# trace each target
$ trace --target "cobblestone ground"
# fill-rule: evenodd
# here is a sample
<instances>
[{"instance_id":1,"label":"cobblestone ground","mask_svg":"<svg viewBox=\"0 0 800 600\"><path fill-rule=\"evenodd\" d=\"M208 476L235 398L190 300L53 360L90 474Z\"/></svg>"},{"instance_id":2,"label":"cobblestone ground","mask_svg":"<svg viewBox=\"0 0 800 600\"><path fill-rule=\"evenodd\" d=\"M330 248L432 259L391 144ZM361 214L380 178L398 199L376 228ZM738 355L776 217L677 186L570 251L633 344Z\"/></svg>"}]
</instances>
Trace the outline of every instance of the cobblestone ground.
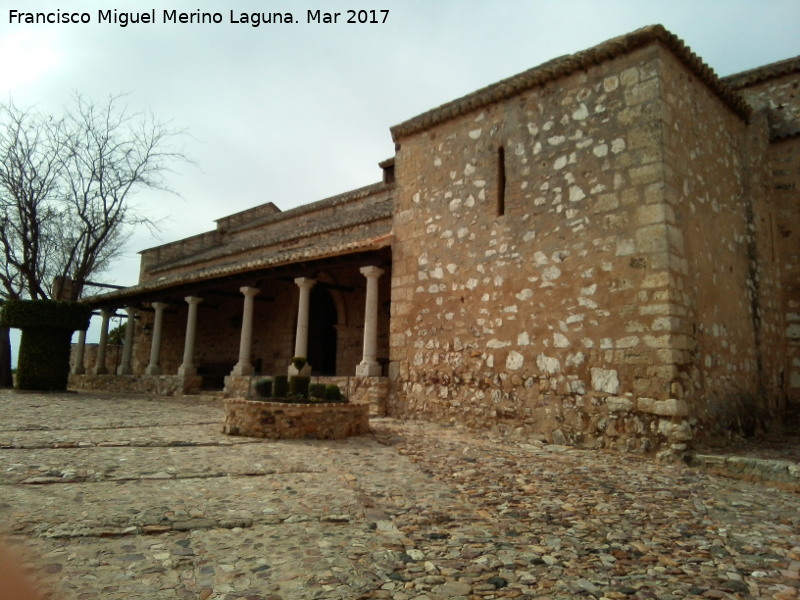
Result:
<instances>
[{"instance_id":1,"label":"cobblestone ground","mask_svg":"<svg viewBox=\"0 0 800 600\"><path fill-rule=\"evenodd\" d=\"M40 395L0 391L0 517L7 545L24 547L38 580L53 589L49 597L60 599L232 599L389 598L393 600L527 598L750 598L795 599L800 585L800 494L625 456L551 446L415 422L374 419L372 435L341 441L263 441L221 435L221 404L209 400L78 394Z\"/></svg>"}]
</instances>

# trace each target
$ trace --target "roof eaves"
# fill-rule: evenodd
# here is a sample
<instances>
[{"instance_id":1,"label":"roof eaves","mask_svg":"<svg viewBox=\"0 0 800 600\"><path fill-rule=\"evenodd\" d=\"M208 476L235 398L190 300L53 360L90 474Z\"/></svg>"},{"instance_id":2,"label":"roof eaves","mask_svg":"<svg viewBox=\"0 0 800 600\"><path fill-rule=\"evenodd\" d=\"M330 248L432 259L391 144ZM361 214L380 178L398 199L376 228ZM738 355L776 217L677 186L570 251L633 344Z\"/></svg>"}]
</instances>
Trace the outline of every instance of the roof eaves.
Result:
<instances>
[{"instance_id":1,"label":"roof eaves","mask_svg":"<svg viewBox=\"0 0 800 600\"><path fill-rule=\"evenodd\" d=\"M661 43L689 68L742 119L749 119L750 108L739 96L723 84L711 68L707 65L679 38L661 25L652 25L606 41L592 48L570 55L560 57L529 70L478 90L463 97L442 105L395 126L390 129L394 141L470 112L509 98L527 90L544 85L590 67L629 53L652 43Z\"/></svg>"},{"instance_id":2,"label":"roof eaves","mask_svg":"<svg viewBox=\"0 0 800 600\"><path fill-rule=\"evenodd\" d=\"M389 232L371 238L327 246L320 246L313 249L300 249L276 256L239 263L216 266L170 277L164 277L111 292L82 299L82 301L92 306L100 306L116 304L126 299L156 293L174 287L202 282L248 272L277 267L304 261L328 258L372 250L379 250L391 245L393 233Z\"/></svg>"},{"instance_id":3,"label":"roof eaves","mask_svg":"<svg viewBox=\"0 0 800 600\"><path fill-rule=\"evenodd\" d=\"M724 77L722 81L734 90L738 90L765 82L766 81L794 73L800 73L800 56L787 59Z\"/></svg>"}]
</instances>

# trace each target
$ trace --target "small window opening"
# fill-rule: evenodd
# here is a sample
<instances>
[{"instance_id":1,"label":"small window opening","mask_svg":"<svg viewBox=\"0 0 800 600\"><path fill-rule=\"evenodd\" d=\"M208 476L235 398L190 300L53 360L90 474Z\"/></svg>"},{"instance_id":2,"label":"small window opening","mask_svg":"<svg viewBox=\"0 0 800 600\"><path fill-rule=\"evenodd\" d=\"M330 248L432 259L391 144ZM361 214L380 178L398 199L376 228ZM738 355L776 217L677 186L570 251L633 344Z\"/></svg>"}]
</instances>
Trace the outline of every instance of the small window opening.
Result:
<instances>
[{"instance_id":1,"label":"small window opening","mask_svg":"<svg viewBox=\"0 0 800 600\"><path fill-rule=\"evenodd\" d=\"M503 216L505 213L506 178L505 152L503 146L499 146L497 155L498 175L497 206L497 216Z\"/></svg>"}]
</instances>

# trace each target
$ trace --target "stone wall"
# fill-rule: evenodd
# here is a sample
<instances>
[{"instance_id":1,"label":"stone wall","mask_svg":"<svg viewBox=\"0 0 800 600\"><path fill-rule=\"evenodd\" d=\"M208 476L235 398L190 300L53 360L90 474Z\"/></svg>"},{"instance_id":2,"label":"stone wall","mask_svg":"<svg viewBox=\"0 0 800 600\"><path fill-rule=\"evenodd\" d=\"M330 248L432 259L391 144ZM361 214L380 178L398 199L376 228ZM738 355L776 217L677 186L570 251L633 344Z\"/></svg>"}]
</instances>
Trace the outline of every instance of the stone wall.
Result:
<instances>
[{"instance_id":1,"label":"stone wall","mask_svg":"<svg viewBox=\"0 0 800 600\"><path fill-rule=\"evenodd\" d=\"M79 390L145 394L163 396L170 396L200 393L201 383L201 378L196 376L158 375L99 375L88 374L84 375L69 375L69 388Z\"/></svg>"},{"instance_id":2,"label":"stone wall","mask_svg":"<svg viewBox=\"0 0 800 600\"><path fill-rule=\"evenodd\" d=\"M719 390L719 397L757 392L751 294L754 240L747 235L753 219L747 187L758 184L742 179L748 134L744 120L664 48L653 44L398 139L391 348L393 386L388 412L542 434L554 442L642 451L663 448L681 452L692 437L700 390ZM713 255L712 245L723 244L724 266ZM697 362L709 356L721 362L706 370ZM708 235L719 224L719 235Z\"/></svg>"},{"instance_id":3,"label":"stone wall","mask_svg":"<svg viewBox=\"0 0 800 600\"><path fill-rule=\"evenodd\" d=\"M226 414L223 429L225 434L274 439L342 439L369 433L368 406L360 404L296 404L265 402L240 399L228 399L224 401Z\"/></svg>"},{"instance_id":4,"label":"stone wall","mask_svg":"<svg viewBox=\"0 0 800 600\"><path fill-rule=\"evenodd\" d=\"M342 393L351 404L367 404L370 408L369 413L373 416L384 416L386 412L386 403L389 393L389 380L385 377L313 377L311 382L329 385L338 385ZM227 377L225 381L225 395L232 398L250 399L254 397L252 387L254 382L258 377Z\"/></svg>"},{"instance_id":5,"label":"stone wall","mask_svg":"<svg viewBox=\"0 0 800 600\"><path fill-rule=\"evenodd\" d=\"M322 383L338 385L343 393L350 403L359 404L369 404L371 416L386 416L386 405L389 394L389 379L385 377L327 377L318 379Z\"/></svg>"},{"instance_id":6,"label":"stone wall","mask_svg":"<svg viewBox=\"0 0 800 600\"><path fill-rule=\"evenodd\" d=\"M800 205L800 57L729 78L731 82L769 125L770 139L768 152L771 188L766 196L769 210L765 210L764 236L768 241L762 257L763 261L776 267L778 286L776 297L779 303L777 311L781 318L779 325L782 334L778 340L769 340L782 355L773 372L778 379L775 386L780 388L795 412L800 411Z\"/></svg>"},{"instance_id":7,"label":"stone wall","mask_svg":"<svg viewBox=\"0 0 800 600\"><path fill-rule=\"evenodd\" d=\"M767 259L768 231L764 231L769 205L763 200L768 197L767 132L766 123L756 118L751 125L724 107L705 86L697 85L677 60L670 59L663 62L665 153L665 204L670 232L670 299L663 316L673 337L665 341L665 351L672 353L674 366L673 395L686 401L696 422L695 436L705 436L731 430L751 434L765 423L775 392L767 374L775 372L780 313L773 261Z\"/></svg>"},{"instance_id":8,"label":"stone wall","mask_svg":"<svg viewBox=\"0 0 800 600\"><path fill-rule=\"evenodd\" d=\"M775 256L780 258L780 280L783 293L781 297L782 304L781 311L784 317L783 328L785 343L784 361L779 370L788 400L793 404L795 414L800 414L800 135L772 142L770 149L771 166L774 179L773 199L775 207L775 217L771 224L775 246Z\"/></svg>"}]
</instances>

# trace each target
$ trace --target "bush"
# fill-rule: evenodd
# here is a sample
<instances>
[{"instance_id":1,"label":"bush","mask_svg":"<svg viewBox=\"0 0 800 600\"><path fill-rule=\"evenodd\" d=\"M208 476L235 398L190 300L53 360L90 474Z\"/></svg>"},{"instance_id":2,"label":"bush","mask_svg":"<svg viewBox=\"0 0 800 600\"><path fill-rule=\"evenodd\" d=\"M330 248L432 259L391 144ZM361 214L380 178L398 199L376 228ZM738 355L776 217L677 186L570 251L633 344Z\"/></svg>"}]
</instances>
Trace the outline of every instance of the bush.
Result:
<instances>
[{"instance_id":1,"label":"bush","mask_svg":"<svg viewBox=\"0 0 800 600\"><path fill-rule=\"evenodd\" d=\"M323 383L315 383L310 385L309 390L309 394L312 400L325 400L326 385Z\"/></svg>"},{"instance_id":2,"label":"bush","mask_svg":"<svg viewBox=\"0 0 800 600\"><path fill-rule=\"evenodd\" d=\"M284 375L277 375L273 377L273 387L272 391L273 397L278 398L284 398L288 395L289 389L288 376Z\"/></svg>"},{"instance_id":3,"label":"bush","mask_svg":"<svg viewBox=\"0 0 800 600\"><path fill-rule=\"evenodd\" d=\"M334 384L326 385L325 395L325 399L330 402L342 402L343 398L342 394L338 385Z\"/></svg>"},{"instance_id":4,"label":"bush","mask_svg":"<svg viewBox=\"0 0 800 600\"><path fill-rule=\"evenodd\" d=\"M16 379L16 389L27 390L58 391L67 389L69 372L70 344L73 331L87 329L91 315L91 309L83 303L46 300L9 300L3 306L0 316L0 326L18 328L22 330Z\"/></svg>"},{"instance_id":5,"label":"bush","mask_svg":"<svg viewBox=\"0 0 800 600\"><path fill-rule=\"evenodd\" d=\"M33 328L54 329L63 329L72 332L76 330L84 330L88 328L91 315L91 308L83 303L48 300L7 300L3 305L0 314L0 327L9 327L24 330Z\"/></svg>"},{"instance_id":6,"label":"bush","mask_svg":"<svg viewBox=\"0 0 800 600\"><path fill-rule=\"evenodd\" d=\"M308 398L310 382L310 377L304 376L293 376L289 378L289 395L296 398Z\"/></svg>"},{"instance_id":7,"label":"bush","mask_svg":"<svg viewBox=\"0 0 800 600\"><path fill-rule=\"evenodd\" d=\"M273 380L270 378L261 378L256 380L254 386L254 390L257 396L261 398L268 398L273 396Z\"/></svg>"}]
</instances>

